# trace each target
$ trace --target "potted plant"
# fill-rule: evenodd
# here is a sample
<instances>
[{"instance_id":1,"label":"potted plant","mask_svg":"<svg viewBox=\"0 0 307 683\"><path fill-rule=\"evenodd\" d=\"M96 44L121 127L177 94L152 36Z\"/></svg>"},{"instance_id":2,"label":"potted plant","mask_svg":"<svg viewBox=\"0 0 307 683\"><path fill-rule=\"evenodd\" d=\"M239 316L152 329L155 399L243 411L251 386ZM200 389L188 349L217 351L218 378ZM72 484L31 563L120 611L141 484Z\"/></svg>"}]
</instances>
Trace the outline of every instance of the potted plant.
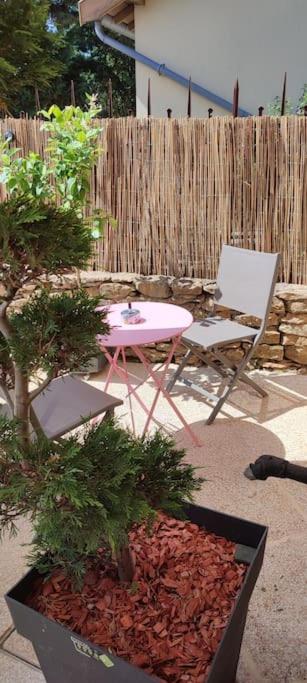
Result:
<instances>
[{"instance_id":1,"label":"potted plant","mask_svg":"<svg viewBox=\"0 0 307 683\"><path fill-rule=\"evenodd\" d=\"M183 463L184 452L176 449L170 438L158 433L144 439L135 438L111 420L87 430L82 441L74 436L59 444L38 438L25 453L17 425L2 418L0 461L1 528L14 531L16 518L29 513L35 529L31 560L35 567L7 594L6 599L18 632L32 641L47 683L64 683L77 679L81 683L107 681L204 681L226 683L234 681L250 596L262 563L266 534L264 527L190 504L182 505L202 485L192 466ZM179 519L183 509L186 518Z\"/></svg>"}]
</instances>

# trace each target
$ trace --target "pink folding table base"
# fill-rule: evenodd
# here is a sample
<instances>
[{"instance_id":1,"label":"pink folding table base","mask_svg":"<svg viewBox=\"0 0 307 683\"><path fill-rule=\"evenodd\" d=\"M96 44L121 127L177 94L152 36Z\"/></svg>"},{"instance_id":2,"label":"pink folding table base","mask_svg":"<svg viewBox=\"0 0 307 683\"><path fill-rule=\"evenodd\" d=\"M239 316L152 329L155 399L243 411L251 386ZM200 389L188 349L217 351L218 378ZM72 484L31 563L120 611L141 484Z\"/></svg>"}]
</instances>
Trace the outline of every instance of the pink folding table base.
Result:
<instances>
[{"instance_id":1,"label":"pink folding table base","mask_svg":"<svg viewBox=\"0 0 307 683\"><path fill-rule=\"evenodd\" d=\"M181 338L182 333L193 323L192 315L181 307L165 303L145 302L139 302L132 305L140 310L142 322L136 325L127 325L122 322L121 313L127 306L123 304L115 304L109 308L107 319L111 329L110 333L107 337L99 335L97 339L99 345L110 365L105 387L106 392L114 372L126 385L130 407L133 430L135 430L134 418L131 401L131 395L135 398L146 414L147 418L143 433L146 433L152 421L156 422L154 412L160 396L163 395L183 425L195 445L200 445L195 435L175 404L165 387L168 368ZM146 370L147 376L151 378L156 388L156 393L152 405L148 408L137 392L138 387L133 387L130 381L126 358L126 347L131 348ZM162 366L163 370L161 378L152 368L141 348L145 344L164 341L171 338L171 346L167 357ZM110 348L115 348L114 356L110 352ZM118 364L120 359L122 360L122 367Z\"/></svg>"}]
</instances>

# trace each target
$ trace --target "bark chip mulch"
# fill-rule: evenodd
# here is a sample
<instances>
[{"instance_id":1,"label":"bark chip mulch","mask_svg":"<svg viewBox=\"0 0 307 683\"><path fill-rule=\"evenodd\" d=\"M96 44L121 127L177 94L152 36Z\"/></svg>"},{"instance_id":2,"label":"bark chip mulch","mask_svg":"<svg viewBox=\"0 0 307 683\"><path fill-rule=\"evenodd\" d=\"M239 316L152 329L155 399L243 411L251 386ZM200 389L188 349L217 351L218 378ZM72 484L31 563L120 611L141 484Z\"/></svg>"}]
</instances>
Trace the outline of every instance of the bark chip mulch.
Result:
<instances>
[{"instance_id":1,"label":"bark chip mulch","mask_svg":"<svg viewBox=\"0 0 307 683\"><path fill-rule=\"evenodd\" d=\"M95 644L106 648L114 654L143 669L150 675L168 683L204 683L209 672L211 662L222 636L246 572L246 566L234 561L235 544L206 531L191 522L181 521L159 514L148 536L144 526L134 528L130 534L130 545L136 566L134 581L131 586L120 585L116 577L116 569L112 561L100 560L99 569L94 565L88 568L82 592L75 592L69 579L59 572L55 572L51 578L41 585L30 603L34 608Z\"/></svg>"}]
</instances>

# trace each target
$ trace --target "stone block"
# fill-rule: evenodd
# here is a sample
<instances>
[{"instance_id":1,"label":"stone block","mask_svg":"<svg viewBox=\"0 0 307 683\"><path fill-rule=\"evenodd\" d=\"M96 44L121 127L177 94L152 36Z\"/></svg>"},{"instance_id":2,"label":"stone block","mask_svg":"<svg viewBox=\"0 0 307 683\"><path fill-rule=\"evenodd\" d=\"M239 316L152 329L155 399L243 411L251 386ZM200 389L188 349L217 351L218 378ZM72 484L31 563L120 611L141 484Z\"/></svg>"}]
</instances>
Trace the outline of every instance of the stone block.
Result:
<instances>
[{"instance_id":1,"label":"stone block","mask_svg":"<svg viewBox=\"0 0 307 683\"><path fill-rule=\"evenodd\" d=\"M286 358L302 365L307 365L307 346L287 346L285 349L285 358Z\"/></svg>"},{"instance_id":2,"label":"stone block","mask_svg":"<svg viewBox=\"0 0 307 683\"><path fill-rule=\"evenodd\" d=\"M203 291L208 294L213 295L214 295L216 288L216 283L217 282L208 280L209 281L205 281L203 285Z\"/></svg>"},{"instance_id":3,"label":"stone block","mask_svg":"<svg viewBox=\"0 0 307 683\"><path fill-rule=\"evenodd\" d=\"M152 299L168 299L172 293L169 278L164 276L149 276L136 280L136 289L145 297Z\"/></svg>"},{"instance_id":4,"label":"stone block","mask_svg":"<svg viewBox=\"0 0 307 683\"><path fill-rule=\"evenodd\" d=\"M130 286L126 284L114 283L103 283L100 287L100 293L106 300L110 300L116 302L124 301L134 296L135 294L135 289Z\"/></svg>"},{"instance_id":5,"label":"stone block","mask_svg":"<svg viewBox=\"0 0 307 683\"><path fill-rule=\"evenodd\" d=\"M81 271L80 276L81 281L83 286L86 287L95 283L100 284L104 282L111 282L114 276L111 272L105 271Z\"/></svg>"},{"instance_id":6,"label":"stone block","mask_svg":"<svg viewBox=\"0 0 307 683\"><path fill-rule=\"evenodd\" d=\"M276 285L275 293L278 297L284 301L307 301L307 285L287 284L281 283Z\"/></svg>"},{"instance_id":7,"label":"stone block","mask_svg":"<svg viewBox=\"0 0 307 683\"><path fill-rule=\"evenodd\" d=\"M258 363L258 367L259 366L264 369L269 370L281 371L288 370L296 366L295 365L294 363L288 360L278 361L261 361L261 358Z\"/></svg>"},{"instance_id":8,"label":"stone block","mask_svg":"<svg viewBox=\"0 0 307 683\"><path fill-rule=\"evenodd\" d=\"M265 344L271 344L276 345L280 344L280 336L281 336L278 330L273 329L269 329L267 330L266 330L264 335L262 339L262 343Z\"/></svg>"},{"instance_id":9,"label":"stone block","mask_svg":"<svg viewBox=\"0 0 307 683\"><path fill-rule=\"evenodd\" d=\"M282 346L278 345L260 344L257 348L255 352L255 357L264 359L269 360L274 360L279 361L283 360L284 356L284 350Z\"/></svg>"},{"instance_id":10,"label":"stone block","mask_svg":"<svg viewBox=\"0 0 307 683\"><path fill-rule=\"evenodd\" d=\"M307 314L307 298L306 300L300 301L293 301L287 302L286 307L287 311L291 313L297 314L304 313L302 314Z\"/></svg>"},{"instance_id":11,"label":"stone block","mask_svg":"<svg viewBox=\"0 0 307 683\"><path fill-rule=\"evenodd\" d=\"M40 283L44 286L52 288L54 290L59 290L71 288L77 285L77 279L75 274L67 274L66 277L67 282L71 283L70 286L66 285L64 281L64 276L52 274L48 276L44 274L39 279Z\"/></svg>"},{"instance_id":12,"label":"stone block","mask_svg":"<svg viewBox=\"0 0 307 683\"><path fill-rule=\"evenodd\" d=\"M284 333L288 335L296 335L304 337L307 337L307 323L302 325L296 324L285 323L287 322L280 324L279 330Z\"/></svg>"},{"instance_id":13,"label":"stone block","mask_svg":"<svg viewBox=\"0 0 307 683\"><path fill-rule=\"evenodd\" d=\"M259 328L261 321L260 319L254 316L245 314L238 314L240 315L235 315L234 319L241 324L255 328Z\"/></svg>"},{"instance_id":14,"label":"stone block","mask_svg":"<svg viewBox=\"0 0 307 683\"><path fill-rule=\"evenodd\" d=\"M175 279L171 284L172 289L174 298L183 302L186 301L193 301L203 293L203 285L201 280L192 279L184 278L179 279Z\"/></svg>"},{"instance_id":15,"label":"stone block","mask_svg":"<svg viewBox=\"0 0 307 683\"><path fill-rule=\"evenodd\" d=\"M286 334L295 335L306 337L307 335L307 313L299 313L295 314L293 313L289 313L282 319L282 323L279 329Z\"/></svg>"},{"instance_id":16,"label":"stone block","mask_svg":"<svg viewBox=\"0 0 307 683\"><path fill-rule=\"evenodd\" d=\"M279 315L284 315L285 311L285 305L283 301L279 298L275 296L274 296L272 301L271 310L272 313L275 313Z\"/></svg>"},{"instance_id":17,"label":"stone block","mask_svg":"<svg viewBox=\"0 0 307 683\"><path fill-rule=\"evenodd\" d=\"M12 312L17 312L21 311L24 305L28 302L28 298L20 298L18 299L13 301L9 306L7 310L9 315Z\"/></svg>"},{"instance_id":18,"label":"stone block","mask_svg":"<svg viewBox=\"0 0 307 683\"><path fill-rule=\"evenodd\" d=\"M282 335L282 339L281 341L283 346L290 346L307 347L307 337L300 336L294 335Z\"/></svg>"},{"instance_id":19,"label":"stone block","mask_svg":"<svg viewBox=\"0 0 307 683\"><path fill-rule=\"evenodd\" d=\"M243 349L241 348L230 348L225 351L223 351L223 355L225 355L230 361L234 361L234 362L242 360L245 354Z\"/></svg>"},{"instance_id":20,"label":"stone block","mask_svg":"<svg viewBox=\"0 0 307 683\"><path fill-rule=\"evenodd\" d=\"M261 321L258 317L246 314L238 314L240 315L235 315L234 319L244 325L250 326L256 328L260 328ZM275 313L271 312L268 317L267 327L276 327L279 322L279 316Z\"/></svg>"},{"instance_id":21,"label":"stone block","mask_svg":"<svg viewBox=\"0 0 307 683\"><path fill-rule=\"evenodd\" d=\"M38 288L38 284L33 283L29 283L25 285L24 285L21 291L24 297L29 295L29 296Z\"/></svg>"},{"instance_id":22,"label":"stone block","mask_svg":"<svg viewBox=\"0 0 307 683\"><path fill-rule=\"evenodd\" d=\"M86 287L85 290L88 295L88 296L93 297L97 296L101 294L101 285L102 284L98 283L94 285L89 287Z\"/></svg>"},{"instance_id":23,"label":"stone block","mask_svg":"<svg viewBox=\"0 0 307 683\"><path fill-rule=\"evenodd\" d=\"M140 279L140 275L135 273L122 272L120 273L111 273L110 276L110 281L118 283L127 284L134 284L139 277Z\"/></svg>"},{"instance_id":24,"label":"stone block","mask_svg":"<svg viewBox=\"0 0 307 683\"><path fill-rule=\"evenodd\" d=\"M307 324L307 313L287 313L282 319L283 324L285 321L287 324L298 325L302 325Z\"/></svg>"}]
</instances>

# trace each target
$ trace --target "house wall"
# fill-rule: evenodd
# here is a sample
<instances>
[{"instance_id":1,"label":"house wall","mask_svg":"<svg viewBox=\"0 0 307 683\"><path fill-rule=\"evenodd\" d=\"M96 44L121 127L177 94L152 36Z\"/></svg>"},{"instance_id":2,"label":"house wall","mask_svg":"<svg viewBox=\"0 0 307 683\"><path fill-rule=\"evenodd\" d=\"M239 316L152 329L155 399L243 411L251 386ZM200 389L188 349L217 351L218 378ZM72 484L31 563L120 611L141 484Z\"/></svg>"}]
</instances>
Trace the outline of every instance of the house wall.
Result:
<instances>
[{"instance_id":1,"label":"house wall","mask_svg":"<svg viewBox=\"0 0 307 683\"><path fill-rule=\"evenodd\" d=\"M277 95L281 93L284 71L288 73L288 95L296 103L302 87L307 80L306 62L307 52L306 30L307 20L307 0L146 0L145 6L135 6L136 49L159 62L187 77L232 102L233 88L237 76L240 83L240 107L256 114L260 105L266 106ZM152 115L165 116L167 107L172 108L174 116L184 116L187 109L187 91L183 87L137 63L136 68L137 94L137 114L142 117L147 111L147 82L150 75L152 92ZM205 116L211 103L193 94L192 107L194 116ZM224 112L214 106L214 113Z\"/></svg>"}]
</instances>

